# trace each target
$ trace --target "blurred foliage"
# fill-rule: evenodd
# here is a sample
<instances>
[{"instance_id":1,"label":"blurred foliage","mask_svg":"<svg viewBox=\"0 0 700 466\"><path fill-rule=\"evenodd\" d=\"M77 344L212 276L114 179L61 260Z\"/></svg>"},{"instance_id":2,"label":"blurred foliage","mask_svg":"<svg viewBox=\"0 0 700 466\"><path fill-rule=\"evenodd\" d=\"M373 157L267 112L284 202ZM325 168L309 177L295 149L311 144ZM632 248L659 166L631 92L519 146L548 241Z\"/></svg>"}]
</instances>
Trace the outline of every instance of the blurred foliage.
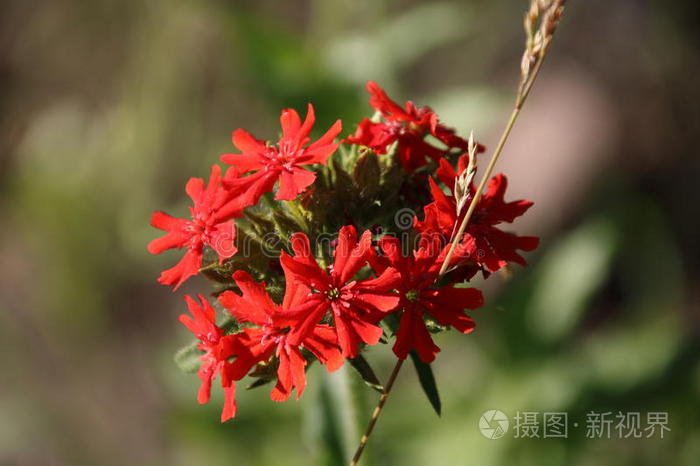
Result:
<instances>
[{"instance_id":1,"label":"blurred foliage","mask_svg":"<svg viewBox=\"0 0 700 466\"><path fill-rule=\"evenodd\" d=\"M280 108L315 104L321 128L342 116L346 132L369 111L362 84L371 78L382 82L392 95L430 105L463 135L472 127L490 143L505 116L517 76L521 40L520 21L526 2L465 0L152 1L3 1L0 34L0 233L0 361L4 369L0 385L0 465L278 465L339 464L348 457L377 397L347 366L335 377L312 368L308 389L300 403L272 404L263 389L239 393L240 413L234 422L219 425L220 394L204 407L196 403L197 378L177 371L171 354L188 340L175 317L184 310L179 297L154 282L157 272L173 262L175 255L149 257L144 247L156 234L147 224L152 210L185 211L184 183L189 176L204 176L219 154L230 151L229 132L239 126L272 138ZM695 1L571 2L523 122L539 160L551 165L567 152L574 170L557 172L556 186L539 166L508 173L512 180L525 180L517 194L526 197L538 186L552 188L524 232L543 235L541 250L529 256L531 268L513 270L513 278L487 290L487 307L473 312L479 326L473 335L441 334L441 352L434 368L443 404L441 419L433 415L412 369L402 372L370 446L365 465L494 465L563 464L697 465L700 461L699 260L700 217L697 213L700 166L694 139L700 129L697 86L688 77L700 71ZM569 439L485 439L476 428L480 414L495 407L512 416L518 411L565 411L582 425L588 411L669 411L671 432L663 439L589 440L583 427L571 428ZM579 88L609 104L589 113L569 105ZM392 364L390 351L374 351L367 356L383 382ZM563 121L605 121L605 135L557 125ZM582 185L575 198L559 195L569 185ZM205 288L195 280L184 288L188 294Z\"/></svg>"}]
</instances>

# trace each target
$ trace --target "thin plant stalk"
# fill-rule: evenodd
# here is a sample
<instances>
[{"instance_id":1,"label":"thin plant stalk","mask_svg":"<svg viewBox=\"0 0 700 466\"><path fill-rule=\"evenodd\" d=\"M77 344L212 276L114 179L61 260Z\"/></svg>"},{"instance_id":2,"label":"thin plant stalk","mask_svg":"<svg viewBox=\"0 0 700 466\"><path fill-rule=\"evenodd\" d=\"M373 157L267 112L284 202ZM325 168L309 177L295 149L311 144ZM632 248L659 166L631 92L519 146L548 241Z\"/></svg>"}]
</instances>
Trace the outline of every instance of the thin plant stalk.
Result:
<instances>
[{"instance_id":1,"label":"thin plant stalk","mask_svg":"<svg viewBox=\"0 0 700 466\"><path fill-rule=\"evenodd\" d=\"M377 421L382 413L383 409L402 366L405 360L403 359L398 359L386 384L383 392L380 396L378 403L374 410L364 433L361 438L359 445L350 463L350 466L355 466L358 464Z\"/></svg>"},{"instance_id":2,"label":"thin plant stalk","mask_svg":"<svg viewBox=\"0 0 700 466\"><path fill-rule=\"evenodd\" d=\"M524 23L527 37L526 47L521 68L521 77L513 109L500 138L465 214L456 232L452 237L450 247L437 277L436 281L447 272L450 261L459 242L458 239L462 237L480 199L486 185L509 137L516 121L539 73L554 33L562 14L566 0L531 0L531 6L525 17ZM377 422L381 414L404 362L404 359L398 359L393 369L370 419L349 466L357 466Z\"/></svg>"}]
</instances>

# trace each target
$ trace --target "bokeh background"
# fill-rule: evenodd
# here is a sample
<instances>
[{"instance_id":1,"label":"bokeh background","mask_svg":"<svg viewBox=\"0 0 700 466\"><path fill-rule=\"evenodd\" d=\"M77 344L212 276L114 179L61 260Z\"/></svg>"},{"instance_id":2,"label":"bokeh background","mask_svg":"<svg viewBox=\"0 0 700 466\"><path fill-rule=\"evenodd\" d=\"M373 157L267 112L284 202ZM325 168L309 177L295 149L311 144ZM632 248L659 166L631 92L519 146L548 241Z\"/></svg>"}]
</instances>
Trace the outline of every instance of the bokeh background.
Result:
<instances>
[{"instance_id":1,"label":"bokeh background","mask_svg":"<svg viewBox=\"0 0 700 466\"><path fill-rule=\"evenodd\" d=\"M147 225L152 210L185 213L184 183L189 176L207 176L208 166L230 148L229 132L243 126L256 134L276 136L279 109L314 103L322 126L341 116L347 128L368 113L364 82L377 79L396 98L430 105L465 136L471 128L486 145L492 148L510 108L519 68L525 0L252 0L244 1L2 0L0 10L0 465L338 465L348 454L376 398L347 371L327 379L312 369L310 388L300 403L272 404L265 389L239 393L240 415L231 423L219 425L220 396L204 407L196 403L197 378L178 371L171 355L189 339L175 319L183 310L181 296L154 282L159 271L176 260L176 254L149 257L144 246L158 234ZM528 255L532 267L490 280L487 306L473 313L479 327L471 336L442 335L436 372L444 405L442 418L435 417L410 369L402 373L366 457L366 465L700 465L700 236L698 135L700 130L698 1L589 0L570 3L540 78L499 166L511 179L510 197L534 199L536 207L516 225L519 233L541 235L542 248ZM479 416L488 409L500 409L512 417L519 411L566 411L570 424L569 439L486 439L478 431ZM669 431L663 439L586 439L585 416L589 412L669 412ZM385 346L368 354L383 378L393 363ZM205 290L206 283L191 279L184 292Z\"/></svg>"}]
</instances>

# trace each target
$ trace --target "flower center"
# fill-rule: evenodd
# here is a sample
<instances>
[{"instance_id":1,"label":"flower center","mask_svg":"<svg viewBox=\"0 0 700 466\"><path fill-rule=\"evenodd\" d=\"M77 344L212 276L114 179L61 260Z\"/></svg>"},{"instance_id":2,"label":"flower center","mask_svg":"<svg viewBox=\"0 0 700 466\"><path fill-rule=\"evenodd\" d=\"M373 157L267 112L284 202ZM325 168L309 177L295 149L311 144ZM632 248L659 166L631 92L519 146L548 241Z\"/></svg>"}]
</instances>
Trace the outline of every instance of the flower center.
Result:
<instances>
[{"instance_id":1,"label":"flower center","mask_svg":"<svg viewBox=\"0 0 700 466\"><path fill-rule=\"evenodd\" d=\"M300 151L295 148L292 142L283 142L276 148L272 146L269 146L265 154L265 158L269 161L270 167L281 168L292 173L293 169L293 160L299 155Z\"/></svg>"},{"instance_id":2,"label":"flower center","mask_svg":"<svg viewBox=\"0 0 700 466\"><path fill-rule=\"evenodd\" d=\"M419 293L416 289L412 289L407 292L406 292L405 296L408 301L413 302L417 301L419 297Z\"/></svg>"},{"instance_id":3,"label":"flower center","mask_svg":"<svg viewBox=\"0 0 700 466\"><path fill-rule=\"evenodd\" d=\"M332 288L326 292L327 297L331 300L335 300L339 298L340 296L340 290L337 288Z\"/></svg>"}]
</instances>

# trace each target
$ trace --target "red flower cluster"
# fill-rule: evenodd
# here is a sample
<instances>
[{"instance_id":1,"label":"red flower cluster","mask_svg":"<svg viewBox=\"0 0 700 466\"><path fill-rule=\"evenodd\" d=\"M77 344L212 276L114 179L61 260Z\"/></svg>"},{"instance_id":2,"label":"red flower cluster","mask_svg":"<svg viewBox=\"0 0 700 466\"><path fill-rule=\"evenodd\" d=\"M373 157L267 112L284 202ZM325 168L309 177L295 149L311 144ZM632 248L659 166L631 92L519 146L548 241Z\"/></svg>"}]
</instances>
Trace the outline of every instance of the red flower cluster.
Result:
<instances>
[{"instance_id":1,"label":"red flower cluster","mask_svg":"<svg viewBox=\"0 0 700 466\"><path fill-rule=\"evenodd\" d=\"M508 179L502 174L498 174L490 180L486 191L479 200L463 238L458 239L460 246L457 250L459 256L467 262L470 277L480 269L487 274L498 270L509 262L527 265L526 261L517 251L532 251L539 245L539 239L535 237L517 235L503 231L496 226L502 223L511 223L518 217L522 215L532 206L532 202L523 200L505 202L504 197ZM451 238L464 213L458 215L455 197L447 195L431 177L429 181L433 201L424 207L424 221L419 221L416 217L414 225L415 229L424 235ZM457 173L447 160L441 159L436 175L450 190L454 192L455 179L466 169L468 154L460 158ZM475 188L472 184L469 194L469 201L473 196Z\"/></svg>"},{"instance_id":2,"label":"red flower cluster","mask_svg":"<svg viewBox=\"0 0 700 466\"><path fill-rule=\"evenodd\" d=\"M326 164L328 158L339 146L332 142L342 129L339 119L320 139L305 147L310 142L309 135L315 120L313 106L309 104L307 116L303 125L297 112L291 109L283 110L280 118L283 134L276 147L254 139L246 130L238 129L232 133L233 143L244 153L221 155L222 161L233 165L222 182L220 168L213 165L209 183L205 190L203 179L191 178L186 185L186 191L194 203L190 209L191 219L176 219L162 212L155 212L152 217L151 225L169 233L165 236L154 240L147 246L150 253L157 254L172 248L186 248L187 252L176 266L163 272L158 281L166 285L174 285L175 290L188 278L198 273L201 267L204 247L208 246L218 254L220 262L230 257L238 251L235 245L236 231L233 219L242 216L243 209L257 204L262 195L271 191L278 179L281 183L275 199L292 200L315 180L316 174L300 167L317 163ZM255 172L248 176L240 176L251 171Z\"/></svg>"},{"instance_id":3,"label":"red flower cluster","mask_svg":"<svg viewBox=\"0 0 700 466\"><path fill-rule=\"evenodd\" d=\"M401 298L392 291L399 285L400 275L393 269L387 267L379 277L356 281L352 279L367 262L370 251L370 232L366 231L358 244L356 230L349 226L341 229L338 245L335 250L335 262L328 272L321 269L310 255L308 238L301 234L293 240L295 257L283 254L282 262L287 280L284 298L281 305L276 304L267 293L265 283L256 283L246 271L236 271L232 277L241 294L227 290L219 296L219 302L239 324L250 324L237 333L226 335L213 323L213 310L206 300L202 311L191 298L186 297L195 321L184 315L180 319L201 341L198 348L206 352L202 357L200 402L208 402L211 380L219 374L227 396L222 421L235 415L235 381L241 380L259 364L276 364L278 381L271 394L273 401L286 401L295 387L298 399L306 386L305 371L307 361L301 350L307 350L332 372L342 366L345 357L357 356L360 343L376 344L384 331L376 325L385 313L395 309ZM333 326L323 323L328 312L332 314Z\"/></svg>"},{"instance_id":4,"label":"red flower cluster","mask_svg":"<svg viewBox=\"0 0 700 466\"><path fill-rule=\"evenodd\" d=\"M350 151L331 169L324 167L340 145L334 141L342 129L339 120L314 143L310 137L315 118L311 104L303 123L297 111L287 109L281 115L282 136L276 144L261 141L239 128L231 136L240 153L221 155L221 160L230 166L223 178L219 166L213 166L208 184L196 177L189 180L185 190L193 202L190 219L176 219L162 212L153 213L151 225L168 233L147 246L151 254L174 248L187 250L178 264L162 273L158 281L176 288L201 270L203 258L215 253L219 259L206 266L218 271L217 280L226 282L215 296L233 324L230 328L217 325L216 310L206 298L184 297L191 315L180 315L180 321L198 338L200 403L208 402L214 378L219 378L225 394L222 422L236 415L235 384L248 375L262 377L262 382L277 380L270 394L272 401L286 401L295 389L298 399L306 388L306 371L311 361L317 360L331 372L341 367L347 358L359 358L365 346L378 344L395 335L394 354L404 360L413 351L425 364L433 361L440 350L430 333L451 327L465 334L474 330L475 322L464 312L483 306L482 293L463 283L481 269L486 275L511 262L526 264L518 251L535 249L538 238L517 236L500 230L500 224L512 222L533 204L527 201L505 202L506 177L496 175L479 202L463 238L453 237L464 214L462 207L476 192L462 176L471 156L462 154L456 171L447 158L470 149L470 144L440 123L436 114L427 107L417 107L408 101L403 108L391 100L377 84L369 82L370 104L379 112L383 121L363 120L346 143L362 145L378 154L386 154L395 146L397 157L387 162L400 164L409 178L417 168L431 169L430 160L437 162L434 177L428 180L433 201L424 207L424 220L414 219L414 235L400 238L387 234L374 236L369 229L359 235L355 225L373 226L378 218L348 218L342 202L370 202L387 210L379 225L386 232L395 211L410 201L395 192L358 186L357 198L348 200L353 185L372 178L383 184L386 174L373 177L356 176L357 167L342 168L356 152ZM252 225L265 216L279 229L287 248L279 250L279 259L248 257L246 247L237 255L235 219L243 237L250 237ZM305 220L283 234L279 218L292 210ZM325 251L319 238L341 225L332 251ZM450 275L439 273L454 242L456 251L449 265ZM335 182L352 178L343 169L353 172L353 181L336 190ZM262 206L257 206L260 198L276 190L275 194ZM425 140L429 136L443 143L443 149ZM407 244L414 236L421 241L416 249ZM386 196L367 200L367 191ZM322 189L308 189L319 177ZM456 195L446 195L438 181ZM269 270L261 270L260 264L270 264ZM414 176L414 182L421 183L424 177ZM472 156L480 149L471 146Z\"/></svg>"},{"instance_id":5,"label":"red flower cluster","mask_svg":"<svg viewBox=\"0 0 700 466\"><path fill-rule=\"evenodd\" d=\"M398 144L396 150L401 164L406 171L411 172L425 165L429 159L438 160L453 149L457 149L463 152L467 150L467 141L455 135L454 130L445 126L440 123L437 115L428 106L418 107L411 101L406 102L403 107L391 100L385 92L374 82L369 82L366 89L370 94L370 104L382 117L384 121L379 122L366 118L361 121L357 128L355 134L345 139L347 143L368 147L377 154L386 154L394 143ZM431 135L444 144L446 148L436 147L425 140L426 135Z\"/></svg>"}]
</instances>

